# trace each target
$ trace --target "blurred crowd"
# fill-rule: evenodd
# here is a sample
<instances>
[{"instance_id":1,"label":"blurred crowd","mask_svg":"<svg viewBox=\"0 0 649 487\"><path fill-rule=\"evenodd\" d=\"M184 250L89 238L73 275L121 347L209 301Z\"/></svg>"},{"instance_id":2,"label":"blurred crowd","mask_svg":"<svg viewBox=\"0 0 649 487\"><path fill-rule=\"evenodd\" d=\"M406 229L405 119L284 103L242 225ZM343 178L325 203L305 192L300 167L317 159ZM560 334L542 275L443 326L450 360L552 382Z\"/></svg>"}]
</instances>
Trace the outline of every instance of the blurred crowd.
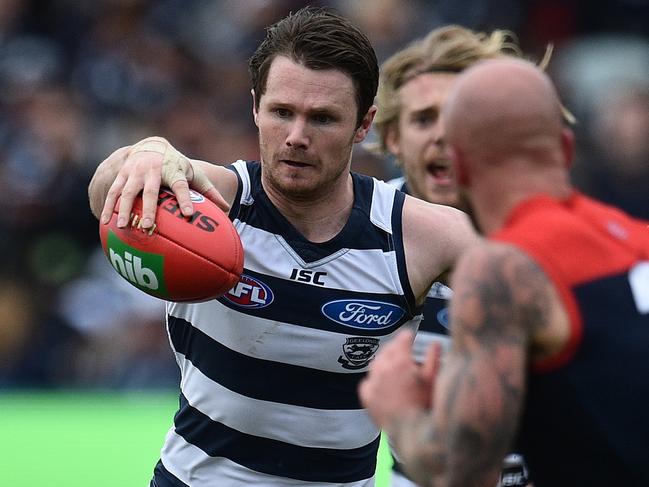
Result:
<instances>
[{"instance_id":1,"label":"blurred crowd","mask_svg":"<svg viewBox=\"0 0 649 487\"><path fill-rule=\"evenodd\" d=\"M112 151L148 135L163 135L188 156L220 163L257 158L257 142L252 117L246 60L264 35L264 26L307 4L333 6L360 25L374 43L380 61L415 38L442 24L457 23L477 30L508 29L516 34L529 59L540 60L548 43L555 45L549 72L558 83L565 104L577 118L578 155L573 170L575 184L585 192L617 204L637 216L649 219L649 0L584 1L402 0L346 0L311 2L292 0L0 0L0 317L0 388L160 388L176 386L177 372L164 329L164 304L135 290L113 271L100 249L97 223L88 210L86 187L95 168ZM399 173L393 162L359 146L354 153L353 169L382 178L391 178Z\"/></svg>"}]
</instances>

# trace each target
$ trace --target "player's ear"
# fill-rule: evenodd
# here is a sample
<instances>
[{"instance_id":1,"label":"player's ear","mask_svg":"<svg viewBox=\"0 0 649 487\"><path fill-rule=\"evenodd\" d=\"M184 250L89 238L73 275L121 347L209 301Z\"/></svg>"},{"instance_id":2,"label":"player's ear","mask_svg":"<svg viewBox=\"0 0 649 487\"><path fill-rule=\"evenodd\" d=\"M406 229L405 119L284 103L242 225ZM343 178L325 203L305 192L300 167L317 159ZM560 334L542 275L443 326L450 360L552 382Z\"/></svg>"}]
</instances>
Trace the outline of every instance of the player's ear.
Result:
<instances>
[{"instance_id":1,"label":"player's ear","mask_svg":"<svg viewBox=\"0 0 649 487\"><path fill-rule=\"evenodd\" d=\"M252 101L252 109L254 122L257 127L258 125L258 107L256 95L254 89L251 89Z\"/></svg>"},{"instance_id":2,"label":"player's ear","mask_svg":"<svg viewBox=\"0 0 649 487\"><path fill-rule=\"evenodd\" d=\"M377 111L377 105L372 105L367 112L361 121L360 126L356 130L354 138L354 143L358 143L363 141L366 137L370 129L372 122Z\"/></svg>"},{"instance_id":3,"label":"player's ear","mask_svg":"<svg viewBox=\"0 0 649 487\"><path fill-rule=\"evenodd\" d=\"M561 141L562 151L564 158L564 164L567 168L571 167L574 160L575 148L575 139L573 131L567 127L563 127L561 135Z\"/></svg>"},{"instance_id":4,"label":"player's ear","mask_svg":"<svg viewBox=\"0 0 649 487\"><path fill-rule=\"evenodd\" d=\"M398 159L400 159L401 155L400 137L399 136L398 122L394 121L386 127L385 138L385 146L390 153Z\"/></svg>"}]
</instances>

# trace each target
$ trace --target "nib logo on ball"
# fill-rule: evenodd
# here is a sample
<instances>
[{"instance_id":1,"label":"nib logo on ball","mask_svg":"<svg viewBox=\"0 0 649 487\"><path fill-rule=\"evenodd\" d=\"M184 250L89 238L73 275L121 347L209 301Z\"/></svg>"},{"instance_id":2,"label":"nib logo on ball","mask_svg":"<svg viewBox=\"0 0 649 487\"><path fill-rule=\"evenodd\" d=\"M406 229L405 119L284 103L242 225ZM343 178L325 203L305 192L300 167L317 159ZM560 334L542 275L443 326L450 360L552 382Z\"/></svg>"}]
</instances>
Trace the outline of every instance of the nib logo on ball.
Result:
<instances>
[{"instance_id":1,"label":"nib logo on ball","mask_svg":"<svg viewBox=\"0 0 649 487\"><path fill-rule=\"evenodd\" d=\"M179 302L191 302L204 301L220 297L234 286L239 279L243 269L244 252L237 230L227 215L214 203L198 194L192 195L195 211L191 218L180 215L179 205L174 195L163 188L159 193L155 231L145 232L138 228L135 216L141 219L143 204L142 196L138 195L133 202L131 225L124 228L117 226L120 203L116 202L109 224L99 224L99 231L102 248L110 264L124 280L146 294L168 301Z\"/></svg>"},{"instance_id":2,"label":"nib logo on ball","mask_svg":"<svg viewBox=\"0 0 649 487\"><path fill-rule=\"evenodd\" d=\"M163 267L163 263L164 259L162 255L144 252L128 245L118 238L113 232L109 232L107 245L108 251L108 258L111 264L120 275L137 287L149 294L163 298L168 296L164 280Z\"/></svg>"}]
</instances>

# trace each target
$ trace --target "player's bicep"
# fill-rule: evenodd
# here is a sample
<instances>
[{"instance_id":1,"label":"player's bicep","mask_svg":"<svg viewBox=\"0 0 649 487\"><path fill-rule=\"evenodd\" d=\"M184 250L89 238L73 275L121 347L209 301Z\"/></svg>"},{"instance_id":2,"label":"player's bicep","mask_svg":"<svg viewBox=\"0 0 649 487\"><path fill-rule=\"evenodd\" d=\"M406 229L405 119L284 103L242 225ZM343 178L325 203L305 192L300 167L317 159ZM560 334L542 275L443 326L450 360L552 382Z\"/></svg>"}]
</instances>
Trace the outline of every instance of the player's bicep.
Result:
<instances>
[{"instance_id":1,"label":"player's bicep","mask_svg":"<svg viewBox=\"0 0 649 487\"><path fill-rule=\"evenodd\" d=\"M423 302L433 282L455 265L460 254L466 251L478 242L479 238L473 229L466 214L456 209L441 205L433 204L407 196L403 207L403 237L407 271L412 290L418 302Z\"/></svg>"}]
</instances>

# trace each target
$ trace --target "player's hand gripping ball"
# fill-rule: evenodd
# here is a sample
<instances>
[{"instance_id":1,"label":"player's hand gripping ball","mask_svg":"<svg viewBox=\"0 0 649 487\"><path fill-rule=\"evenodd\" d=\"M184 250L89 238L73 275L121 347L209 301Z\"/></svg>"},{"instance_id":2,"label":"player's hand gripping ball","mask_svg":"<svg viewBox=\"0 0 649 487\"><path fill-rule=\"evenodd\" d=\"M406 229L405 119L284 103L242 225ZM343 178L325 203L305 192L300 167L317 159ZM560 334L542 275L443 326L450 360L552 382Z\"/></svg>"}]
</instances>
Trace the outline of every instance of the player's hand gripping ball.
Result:
<instances>
[{"instance_id":1,"label":"player's hand gripping ball","mask_svg":"<svg viewBox=\"0 0 649 487\"><path fill-rule=\"evenodd\" d=\"M108 224L100 224L100 239L107 258L116 271L131 284L148 294L168 301L203 301L218 297L232 288L238 281L243 269L243 248L237 232L226 214L212 202L198 193L190 191L195 213L190 217L183 217L175 196L169 191L161 189L158 199L155 228L143 231L138 225L142 210L142 199L139 195L133 205L130 224L123 228L116 227L119 199Z\"/></svg>"}]
</instances>

